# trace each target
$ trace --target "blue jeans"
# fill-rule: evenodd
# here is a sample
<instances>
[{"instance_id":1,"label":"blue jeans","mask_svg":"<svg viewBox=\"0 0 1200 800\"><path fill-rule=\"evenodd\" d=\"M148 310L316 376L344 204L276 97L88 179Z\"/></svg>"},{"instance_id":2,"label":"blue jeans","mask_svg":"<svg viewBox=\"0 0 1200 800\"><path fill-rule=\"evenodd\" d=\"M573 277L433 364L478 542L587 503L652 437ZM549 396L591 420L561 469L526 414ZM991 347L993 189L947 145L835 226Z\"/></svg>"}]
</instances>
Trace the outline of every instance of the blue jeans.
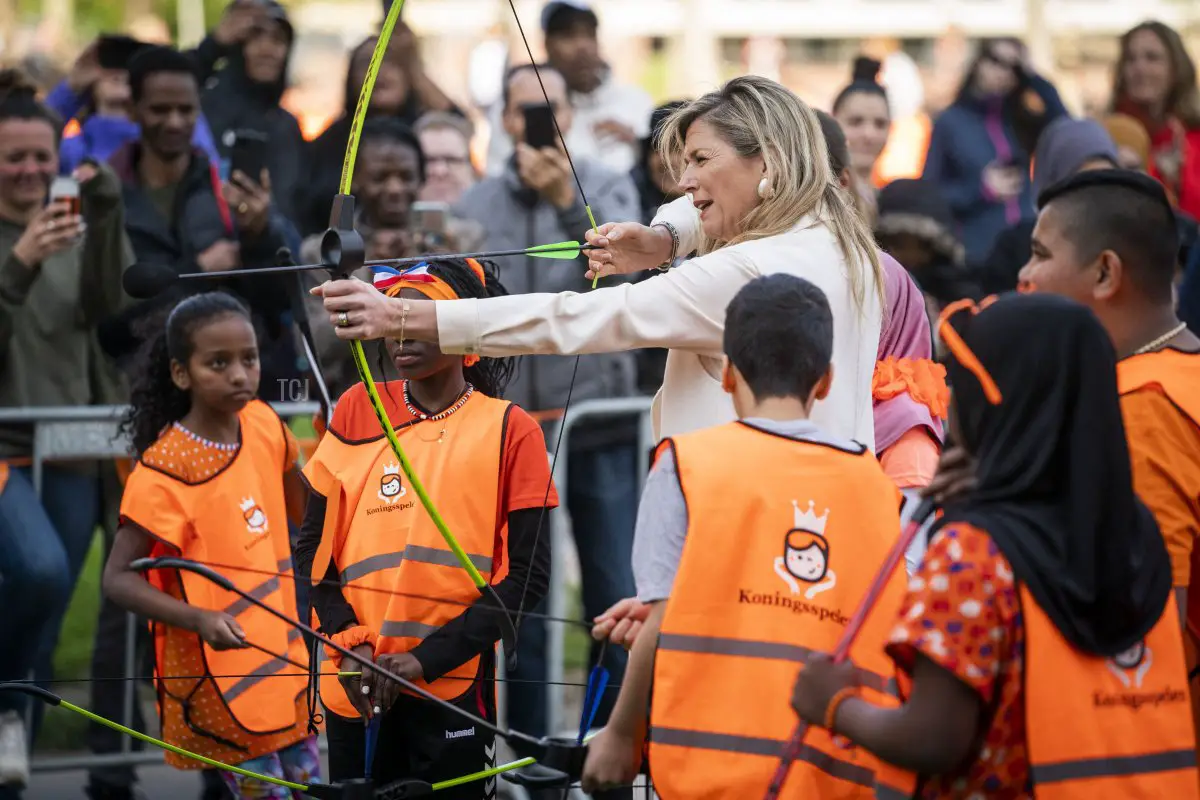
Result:
<instances>
[{"instance_id":1,"label":"blue jeans","mask_svg":"<svg viewBox=\"0 0 1200 800\"><path fill-rule=\"evenodd\" d=\"M29 468L13 468L0 497L0 610L0 680L25 679L33 668L38 679L50 679L52 658L62 621L91 542L99 515L99 486L95 470L75 470L47 465L43 471L43 500L36 497ZM22 695L0 694L0 711L24 711L26 700Z\"/></svg>"},{"instance_id":2,"label":"blue jeans","mask_svg":"<svg viewBox=\"0 0 1200 800\"><path fill-rule=\"evenodd\" d=\"M636 444L629 443L597 449L569 450L566 500L581 568L584 619L590 620L621 599L635 595L631 556L638 500L638 454ZM519 631L518 668L507 676L522 682L507 683L508 721L512 729L538 736L556 732L548 731L545 684L524 682L547 680L545 624L564 624L526 616ZM605 652L604 666L610 671L610 685L602 701L594 725L603 726L616 700L626 663L626 651L620 647L608 647ZM589 669L599 656L599 644L592 640ZM543 602L533 611L544 612L547 603Z\"/></svg>"}]
</instances>

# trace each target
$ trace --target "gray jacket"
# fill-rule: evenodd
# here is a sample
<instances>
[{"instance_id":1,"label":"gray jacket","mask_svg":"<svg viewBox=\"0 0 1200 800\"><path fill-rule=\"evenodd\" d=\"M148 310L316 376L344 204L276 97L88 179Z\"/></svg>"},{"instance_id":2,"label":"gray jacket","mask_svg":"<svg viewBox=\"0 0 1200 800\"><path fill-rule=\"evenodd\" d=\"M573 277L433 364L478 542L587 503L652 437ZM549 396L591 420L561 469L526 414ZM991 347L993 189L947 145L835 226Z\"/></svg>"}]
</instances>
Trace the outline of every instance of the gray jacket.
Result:
<instances>
[{"instance_id":1,"label":"gray jacket","mask_svg":"<svg viewBox=\"0 0 1200 800\"><path fill-rule=\"evenodd\" d=\"M485 250L508 250L568 240L582 241L590 224L581 199L563 212L521 185L511 160L502 175L486 178L467 191L455 208L456 215L477 221L485 228ZM504 398L530 411L561 409L566 402L575 356L523 356ZM497 258L500 280L510 295L533 293L587 292L592 283L584 278L586 258L569 261L519 257ZM588 159L576 159L575 165L597 223L640 219L638 193L630 177ZM635 395L634 353L582 355L571 398L573 403L588 399L619 397ZM621 279L609 278L607 284Z\"/></svg>"}]
</instances>

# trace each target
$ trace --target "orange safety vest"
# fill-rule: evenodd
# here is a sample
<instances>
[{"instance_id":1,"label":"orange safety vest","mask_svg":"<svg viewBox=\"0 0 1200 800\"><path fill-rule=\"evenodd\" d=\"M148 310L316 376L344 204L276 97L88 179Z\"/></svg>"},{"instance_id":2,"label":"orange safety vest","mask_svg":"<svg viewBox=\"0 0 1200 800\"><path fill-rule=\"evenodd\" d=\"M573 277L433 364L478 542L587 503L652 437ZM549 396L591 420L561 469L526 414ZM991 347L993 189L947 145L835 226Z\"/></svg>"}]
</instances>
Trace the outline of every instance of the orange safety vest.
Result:
<instances>
[{"instance_id":1,"label":"orange safety vest","mask_svg":"<svg viewBox=\"0 0 1200 800\"><path fill-rule=\"evenodd\" d=\"M1117 364L1118 387L1120 395L1130 394L1151 386L1157 387L1176 407L1196 425L1200 426L1200 353L1187 353L1169 348L1123 359ZM1184 639L1186 664L1193 670L1200 664L1200 647L1197 639L1200 635L1195 623L1200 602L1189 594L1187 635ZM1191 687L1191 700L1196 727L1200 731L1200 692L1193 681ZM1200 574L1200 548L1193 548L1192 573L1194 577Z\"/></svg>"},{"instance_id":2,"label":"orange safety vest","mask_svg":"<svg viewBox=\"0 0 1200 800\"><path fill-rule=\"evenodd\" d=\"M480 594L414 493L383 435L366 441L345 441L331 428L303 471L311 487L327 499L325 529L313 568L313 579L323 578L331 558L343 581L343 592L359 623L378 634L375 655L407 652L474 603ZM452 417L449 437L439 444L431 425L421 424L398 431L404 449L444 520L485 579L494 584L507 575L507 515L499 511L499 481L508 412L513 405L475 393ZM481 659L478 655L433 682L414 681L443 700L465 695L481 675ZM326 708L340 716L354 718L358 715L332 669L323 667L319 693ZM368 402L365 391L346 394L339 403Z\"/></svg>"},{"instance_id":3,"label":"orange safety vest","mask_svg":"<svg viewBox=\"0 0 1200 800\"><path fill-rule=\"evenodd\" d=\"M177 548L183 558L207 564L239 588L294 620L297 614L283 479L287 450L282 421L267 404L254 400L240 413L241 447L227 468L199 484L190 484L139 461L133 469L122 504L122 518ZM206 671L234 721L252 734L276 734L298 724L295 699L306 691L307 681L303 669L309 658L299 630L250 602L194 573L178 571L172 574L157 569L148 573L151 584L166 592L177 586L185 602L200 608L226 612L235 618L255 647L217 651L201 641L202 655ZM168 633L165 625L152 624L157 662L156 675L160 680L173 677L161 674ZM164 545L157 545L155 555L169 554Z\"/></svg>"},{"instance_id":4,"label":"orange safety vest","mask_svg":"<svg viewBox=\"0 0 1200 800\"><path fill-rule=\"evenodd\" d=\"M685 548L661 627L655 663L649 753L653 783L662 798L733 796L758 797L765 791L797 719L789 704L796 675L811 653L831 653L899 534L899 493L865 446L852 451L829 444L799 441L758 430L743 423L732 423L665 440L657 451L673 450L689 517ZM908 796L916 777L888 769L888 785L883 787L879 760L862 748L842 749L826 730L813 728L782 792L786 800L855 798ZM886 636L901 607L907 582L901 567L892 576L851 652L861 670L864 697L882 707L897 707L893 664L884 652Z\"/></svg>"},{"instance_id":5,"label":"orange safety vest","mask_svg":"<svg viewBox=\"0 0 1200 800\"><path fill-rule=\"evenodd\" d=\"M1190 800L1200 797L1200 786L1182 640L1179 633L1177 608L1172 594L1159 621L1143 641L1109 660L1084 654L1069 645L1022 584L1020 591L1025 634L1025 690L1027 747L1034 795L1039 800L1125 800L1129 798L1164 798Z\"/></svg>"}]
</instances>

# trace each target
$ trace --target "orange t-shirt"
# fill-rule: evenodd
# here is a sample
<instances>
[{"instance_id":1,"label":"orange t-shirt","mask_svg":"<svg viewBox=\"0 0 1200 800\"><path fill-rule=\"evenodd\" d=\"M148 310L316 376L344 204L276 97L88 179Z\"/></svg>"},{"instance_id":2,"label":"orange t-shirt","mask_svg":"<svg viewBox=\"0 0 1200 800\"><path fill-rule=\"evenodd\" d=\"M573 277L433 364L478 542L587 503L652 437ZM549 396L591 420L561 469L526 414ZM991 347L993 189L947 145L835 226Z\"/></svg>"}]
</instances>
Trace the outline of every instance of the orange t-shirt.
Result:
<instances>
[{"instance_id":1,"label":"orange t-shirt","mask_svg":"<svg viewBox=\"0 0 1200 800\"><path fill-rule=\"evenodd\" d=\"M880 454L879 459L883 472L901 489L911 489L922 488L929 485L936 471L940 456L940 445L931 435L926 427L908 429L895 443Z\"/></svg>"},{"instance_id":2,"label":"orange t-shirt","mask_svg":"<svg viewBox=\"0 0 1200 800\"><path fill-rule=\"evenodd\" d=\"M503 514L525 509L558 506L558 496L550 477L546 445L541 427L525 410L513 404L506 418L507 431L504 440L504 453L499 478L500 492L498 508ZM381 435L380 425L371 406L364 402L345 402L345 397L335 409L328 431L344 441L355 442L373 440ZM441 429L438 421L419 422L403 403L401 381L375 385L390 422L403 439L405 426L413 425L415 435L434 438ZM364 387L358 386L348 390L366 392ZM420 464L414 468L420 475Z\"/></svg>"},{"instance_id":3,"label":"orange t-shirt","mask_svg":"<svg viewBox=\"0 0 1200 800\"><path fill-rule=\"evenodd\" d=\"M1157 386L1151 385L1121 396L1121 405L1131 458L1135 491L1155 516L1171 556L1174 586L1190 587L1194 575L1200 579L1200 550L1195 547L1196 538L1200 535L1200 426L1185 415ZM1188 620L1193 632L1200 634L1200 585L1189 592Z\"/></svg>"},{"instance_id":4,"label":"orange t-shirt","mask_svg":"<svg viewBox=\"0 0 1200 800\"><path fill-rule=\"evenodd\" d=\"M299 725L282 732L265 736L249 734L232 718L213 681L200 679L207 671L199 636L186 630L164 626L165 640L162 663L155 665L160 687L159 706L162 738L177 746L226 763L236 764L286 748L308 736L304 726ZM237 450L222 449L197 439L173 424L143 456L143 463L190 483L204 481L224 469L237 454ZM205 765L193 759L166 752L166 762L177 769L203 769ZM296 440L285 426L281 426L287 443L285 471L295 465L298 449ZM186 601L172 571L161 571L157 577L166 582L165 591L177 599ZM178 550L159 540L152 551L153 556L175 555ZM306 719L308 713L305 695L301 694L296 700L296 720Z\"/></svg>"}]
</instances>

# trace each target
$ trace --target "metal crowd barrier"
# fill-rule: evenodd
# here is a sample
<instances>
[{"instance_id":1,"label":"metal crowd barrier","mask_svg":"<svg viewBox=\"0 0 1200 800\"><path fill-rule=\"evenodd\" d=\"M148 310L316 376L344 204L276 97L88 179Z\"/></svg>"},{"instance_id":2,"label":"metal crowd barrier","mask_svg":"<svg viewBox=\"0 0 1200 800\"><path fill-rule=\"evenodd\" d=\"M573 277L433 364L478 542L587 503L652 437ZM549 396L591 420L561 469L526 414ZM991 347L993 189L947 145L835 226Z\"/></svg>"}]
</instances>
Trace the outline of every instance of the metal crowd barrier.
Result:
<instances>
[{"instance_id":1,"label":"metal crowd barrier","mask_svg":"<svg viewBox=\"0 0 1200 800\"><path fill-rule=\"evenodd\" d=\"M650 417L651 397L583 401L573 405L564 417L548 427L547 442L552 447L557 441L564 454L554 466L554 480L562 503L550 516L552 563L546 613L555 618L569 617L567 576L573 566L568 552L574 551L570 515L566 507L569 445L573 429L580 424L626 417L638 417L638 493L649 467L650 454L655 444ZM31 471L34 488L40 497L46 461L99 460L128 457L128 442L117 435L117 428L126 406L93 406L83 407L0 408L0 424L33 424L34 434ZM30 767L37 773L109 766L162 763L162 754L156 750L134 751L132 737L122 737L121 753L101 755L91 754L34 758ZM564 661L565 627L561 622L547 625L547 679L546 692L549 732L571 729L575 723L564 718ZM137 617L128 613L125 636L124 674L136 674ZM281 417L311 416L321 409L315 402L271 403ZM124 683L123 724L130 727L137 698L136 681Z\"/></svg>"}]
</instances>

